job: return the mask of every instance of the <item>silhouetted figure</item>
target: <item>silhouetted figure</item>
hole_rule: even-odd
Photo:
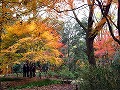
[[[33,66],[31,62],[30,63],[29,65],[30,77],[33,77],[33,71],[32,70]]]
[[[35,63],[33,63],[32,66],[32,73],[33,77],[35,77],[35,73],[36,69]]]
[[[26,77],[27,73],[27,67],[25,62],[23,65],[23,77]]]
[[[29,68],[29,61],[27,59],[26,64],[26,71],[27,77],[29,77],[29,73],[30,69]]]

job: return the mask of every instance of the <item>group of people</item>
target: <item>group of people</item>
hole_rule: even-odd
[[[36,64],[28,61],[26,61],[23,65],[23,77],[35,77],[36,75],[36,70],[37,68],[40,72],[39,75],[41,78],[41,72],[44,72],[45,74],[46,77],[47,72],[49,68],[49,67],[48,63],[41,64],[39,63],[38,65],[34,65]]]
[[[29,62],[30,61],[26,61],[23,65],[23,77],[35,77],[36,68],[35,63]]]

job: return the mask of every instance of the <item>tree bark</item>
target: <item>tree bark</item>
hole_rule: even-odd
[[[87,52],[88,60],[90,65],[94,65],[95,67],[96,63],[94,55],[94,50],[93,46],[94,38],[90,38],[87,36],[86,35],[86,40]]]
[[[93,20],[94,6],[94,2],[96,1],[93,0],[92,3],[91,7],[90,5],[89,7],[89,11],[88,24],[88,28],[86,32],[86,40],[87,52],[88,60],[90,65],[94,65],[95,67],[96,63],[94,55],[94,49],[93,45],[94,39],[96,35],[91,36],[91,34],[93,30],[92,28],[94,20],[93,22]]]
[[[94,39],[96,36],[96,34],[92,36],[91,37],[93,23],[93,17],[94,7],[94,2],[96,1],[93,0],[92,3],[93,5],[90,5],[89,8],[89,13],[88,22],[88,26],[89,27],[85,28],[77,17],[77,16],[73,10],[73,14],[74,14],[76,20],[78,23],[83,29],[86,33],[86,41],[87,51],[86,49],[87,53],[88,59],[90,65],[94,65],[95,67],[96,63],[94,55],[94,49],[93,45]]]

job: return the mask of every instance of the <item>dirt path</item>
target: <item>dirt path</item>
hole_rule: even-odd
[[[53,84],[55,85],[44,86],[40,87],[35,87],[31,88],[21,89],[22,90],[76,90],[76,87],[74,85],[68,84],[55,84],[57,85]]]
[[[76,89],[75,85],[67,84],[56,84],[52,85],[39,87],[28,88],[22,89],[16,89],[19,90],[76,90]],[[8,89],[11,85],[13,87],[22,85],[35,81],[43,80],[41,79],[36,77],[34,78],[22,78],[22,80],[20,81],[10,81],[2,82],[3,90],[7,90],[7,87]],[[44,78],[43,77],[43,79],[44,79]]]
[[[23,85],[34,81],[38,81],[40,79],[36,78],[22,78],[24,77],[20,78],[23,80],[17,81],[7,81],[0,83],[2,84],[3,90],[8,88],[12,86],[13,87]]]

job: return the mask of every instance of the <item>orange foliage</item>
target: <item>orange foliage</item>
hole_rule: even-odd
[[[12,61],[7,63],[8,65],[17,61],[26,60],[40,61],[42,62],[44,60],[54,64],[59,65],[63,62],[61,58],[58,57],[62,54],[61,53],[59,50],[63,45],[60,41],[60,35],[57,33],[58,32],[51,27],[48,27],[47,24],[40,22],[36,22],[34,21],[29,23],[27,22],[17,22],[13,25],[10,26],[6,26],[6,33],[2,35],[2,40],[6,43],[1,45],[5,45],[10,42],[8,42],[4,40],[8,39],[11,41],[14,39],[12,38],[16,38],[14,42],[15,43],[11,43],[9,47],[6,49],[2,49],[1,52],[3,58],[4,58],[4,62],[1,63],[3,63],[7,61],[8,60],[6,56],[6,60],[4,57],[7,53],[11,54],[12,53],[17,54],[21,54],[22,56],[22,57],[18,59],[13,57],[12,59],[13,59]]]
[[[102,37],[101,36],[100,40],[98,35],[97,38],[98,40],[95,40],[94,44],[95,52],[95,56],[97,57],[101,57],[106,56],[110,58],[113,56],[117,48],[120,48],[117,46],[119,46],[112,38],[109,33],[110,32],[107,31],[103,32]]]

